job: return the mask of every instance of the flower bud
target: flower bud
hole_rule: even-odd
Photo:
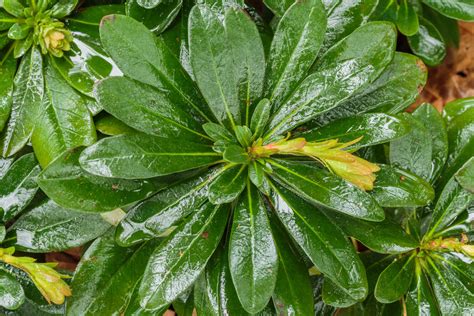
[[[73,39],[71,34],[68,30],[64,28],[64,24],[61,22],[51,22],[53,23],[42,25],[40,26],[40,30],[39,41],[43,54],[50,53],[56,57],[62,57],[65,51],[70,51],[70,44]]]

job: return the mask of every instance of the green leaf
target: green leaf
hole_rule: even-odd
[[[407,124],[411,126],[411,131],[403,137],[395,140],[390,143],[390,149],[389,160],[392,165],[411,172],[427,181],[430,179],[432,171],[432,140],[430,132],[421,121],[413,116],[406,114],[400,116]]]
[[[422,0],[423,3],[431,7],[442,14],[451,18],[458,20],[470,21],[474,21],[474,4],[469,0],[445,0],[441,1],[433,0]]]
[[[406,305],[407,315],[419,316],[428,315],[439,316],[440,314],[437,301],[432,291],[431,286],[424,272],[419,271],[414,278],[411,286],[409,291],[406,296]]]
[[[454,176],[444,187],[439,196],[432,214],[432,218],[428,235],[431,236],[435,233],[442,232],[446,228],[465,210],[469,207],[474,200],[474,194],[466,190],[456,181]]]
[[[248,13],[242,9],[234,9],[227,10],[224,21],[227,40],[231,44],[234,61],[235,74],[238,78],[237,82],[238,86],[240,107],[240,112],[242,116],[241,121],[248,125],[254,104],[259,101],[262,95],[265,75],[265,57],[263,45],[257,27]]]
[[[210,137],[215,141],[222,141],[228,143],[234,143],[235,139],[233,135],[226,128],[221,125],[215,123],[209,122],[207,123],[206,123],[202,126],[206,134]]]
[[[442,189],[444,186],[472,156],[472,152],[474,152],[474,108],[468,107],[466,104],[466,109],[449,121],[448,126],[448,137],[449,151],[448,160],[444,170],[438,182],[437,187]]]
[[[244,147],[248,147],[251,145],[252,137],[252,132],[249,127],[245,126],[237,126],[236,125],[235,130],[236,137],[239,143]]]
[[[241,114],[239,102],[239,85],[238,78],[234,64],[234,50],[232,45],[228,42],[225,28],[215,13],[207,5],[197,5],[190,11],[189,24],[190,28],[189,33],[190,57],[193,71],[198,85],[215,117],[228,128],[234,130],[236,125],[240,125],[241,118]]]
[[[214,204],[220,204],[229,203],[235,200],[240,194],[244,190],[246,183],[246,178],[247,174],[245,165],[228,165],[212,182],[209,187],[208,192],[208,197],[210,202]]]
[[[207,137],[200,132],[203,121],[198,119],[192,115],[187,107],[179,103],[179,100],[171,98],[169,92],[130,79],[125,77],[109,77],[96,85],[95,94],[98,102],[106,111],[133,128],[145,133],[165,137],[174,137],[182,139],[199,140]]]
[[[92,145],[96,140],[96,135],[94,123],[91,115],[86,105],[86,99],[73,90],[54,68],[48,64],[45,68],[44,74],[45,84],[45,91],[40,112],[32,135],[31,140],[35,154],[41,166],[45,168],[48,164],[67,150],[78,147]]]
[[[78,2],[78,0],[59,0],[54,3],[54,5],[50,8],[52,9],[49,9],[51,13],[51,16],[58,19],[63,18],[70,14],[75,8]]]
[[[357,149],[363,147],[371,146],[391,141],[400,137],[408,133],[410,126],[403,121],[396,117],[380,113],[374,113],[372,114],[365,114],[341,119],[330,123],[320,128],[306,132],[301,135],[308,141],[321,141],[331,139],[337,139],[341,142],[349,142],[361,137],[360,141],[350,147]]]
[[[144,24],[149,29],[157,34],[162,33],[173,21],[178,14],[184,1],[182,0],[161,0],[157,5],[152,8],[147,8],[140,5],[138,0],[128,0],[126,3],[126,11],[127,15]]]
[[[23,289],[20,283],[10,274],[4,271],[0,270],[0,306],[5,308],[9,310],[13,310],[17,309],[22,305],[25,300],[25,294]]]
[[[313,300],[311,282],[306,265],[302,257],[290,240],[286,231],[281,225],[277,223],[278,219],[274,217],[270,219],[272,232],[276,247],[278,256],[278,273],[274,292],[272,296],[275,307],[278,315],[314,315]]]
[[[466,190],[472,193],[474,193],[474,158],[471,158],[471,159],[467,161],[465,165],[457,172],[456,176],[455,176],[458,183]]]
[[[370,193],[380,206],[385,207],[416,207],[428,205],[435,197],[434,191],[430,184],[421,178],[413,174],[398,168],[385,165],[378,165],[382,169],[377,172],[373,190]]]
[[[251,120],[250,127],[253,132],[253,139],[258,139],[263,134],[265,126],[268,122],[270,115],[272,107],[268,99],[262,99],[257,105],[254,112],[253,112]]]
[[[474,97],[469,97],[467,98],[457,99],[446,104],[443,110],[443,117],[448,125],[450,125],[451,121],[456,118],[469,111],[469,109],[474,108]]]
[[[348,236],[353,237],[358,240],[367,247],[373,251],[386,254],[398,254],[404,253],[419,247],[419,242],[410,235],[405,232],[399,225],[387,219],[381,222],[370,222],[358,219],[355,219],[345,215],[332,212],[324,212],[327,216],[343,230]]]
[[[2,1],[2,6],[7,12],[16,17],[21,17],[23,16],[25,7],[24,6],[19,0],[6,0]]]
[[[0,132],[4,129],[5,124],[8,120],[12,106],[13,79],[15,75],[17,64],[15,59],[11,53],[3,62],[0,62]]]
[[[169,304],[190,287],[203,271],[210,257],[218,245],[225,228],[229,211],[227,206],[215,206],[207,202],[193,214],[191,218],[182,224],[156,248],[150,258],[139,289],[140,305],[146,309],[158,309]]]
[[[317,209],[289,191],[278,185],[272,185],[274,193],[272,197],[274,206],[277,214],[279,218],[292,238],[303,250],[315,265],[318,270],[338,285],[344,293],[356,300],[361,300],[365,298],[367,294],[367,282],[365,272],[362,263],[358,257],[352,245],[346,238],[341,230],[321,212]]]
[[[66,315],[108,315],[119,314],[126,309],[131,298],[133,291],[142,275],[145,270],[147,261],[154,249],[158,245],[159,241],[148,242],[137,247],[127,248],[122,248],[114,243],[113,232],[112,230],[105,235],[95,240],[83,255],[72,280],[71,285],[74,296],[68,298],[66,306]]]
[[[314,62],[322,44],[326,28],[327,21],[324,7],[320,0],[305,0],[295,2],[285,13],[279,22],[272,41],[267,64],[265,90],[264,95],[269,99],[272,104],[274,109],[278,109],[306,75],[308,70]]]
[[[116,241],[123,246],[130,246],[140,242],[154,238],[164,233],[190,214],[202,204],[207,198],[207,192],[208,186],[217,173],[211,171],[204,174],[174,185],[167,190],[162,191],[142,202],[130,209],[125,218],[121,221],[116,230]]]
[[[419,58],[409,54],[396,52],[392,61],[385,69],[383,73],[371,84],[361,90],[337,107],[323,114],[313,121],[318,125],[322,125],[334,120],[367,112],[385,112],[393,114],[397,113],[406,108],[414,102],[418,95],[420,90],[426,83],[427,72],[426,68]]]
[[[123,5],[99,5],[85,8],[83,6],[80,11],[66,19],[67,27],[72,33],[74,40],[71,44],[71,47],[67,54],[61,58],[51,58],[51,64],[60,72],[63,77],[71,86],[89,97],[93,97],[93,89],[94,83],[111,75],[117,75],[122,73],[105,52],[100,43],[99,26],[102,17],[111,14],[124,14],[124,9]]]
[[[144,199],[167,185],[168,180],[164,179],[162,184],[158,178],[156,181],[140,180],[142,181],[134,180],[112,179],[99,177],[85,172],[80,166],[78,161],[81,153],[81,149],[76,149],[65,153],[48,166],[38,177],[37,181],[41,189],[52,199],[61,206],[67,208],[90,212],[104,212],[113,210],[120,207],[125,206],[137,201]]]
[[[240,301],[244,309],[251,314],[255,314],[263,310],[268,303],[273,293],[277,277],[278,261],[277,253],[274,242],[272,237],[272,233],[266,213],[266,208],[263,200],[258,190],[250,184],[249,180],[247,180],[246,192],[240,198],[234,210],[231,234],[229,241],[229,266],[233,282]]]
[[[106,138],[100,141],[84,150],[79,160],[82,168],[88,172],[99,176],[132,179],[140,179],[149,178],[171,174],[211,165],[218,161],[220,155],[212,150],[212,146],[208,145],[169,138],[158,137],[142,134],[136,134],[132,135],[122,135]]]
[[[228,262],[228,258],[227,247],[219,247],[210,260],[205,270],[197,280],[194,287],[194,297],[195,307],[198,315],[216,316],[225,315],[248,315],[241,305],[233,284],[230,273]]]
[[[31,30],[31,26],[25,23],[14,23],[8,32],[8,37],[11,39],[15,40],[19,40],[26,39],[29,34],[30,34]]]
[[[125,75],[134,80],[151,85],[159,89],[169,91],[169,97],[177,104],[182,104],[187,106],[187,110],[195,116],[199,115],[209,121],[208,116],[209,111],[198,90],[187,73],[183,68],[180,63],[161,38],[157,38],[140,23],[129,17],[118,15],[110,15],[102,19],[100,31],[101,42],[114,61]]]
[[[428,269],[433,291],[437,299],[439,305],[439,309],[442,315],[465,315],[474,309],[474,294],[458,277],[451,269],[448,269],[442,265],[435,264],[432,260],[428,258],[429,265]]]
[[[438,30],[443,37],[444,40],[447,45],[453,47],[459,47],[460,37],[460,32],[457,20],[453,19],[441,14],[427,6],[423,6],[423,16],[433,24]]]
[[[350,35],[326,52],[314,68],[317,70],[303,81],[273,116],[268,127],[269,131],[266,135],[267,140],[270,136],[283,134],[327,111],[337,106],[354,94],[360,89],[377,78],[393,58],[396,39],[396,34],[392,25],[385,22],[372,22],[360,27]]]
[[[2,224],[0,224],[0,243],[2,243],[4,241],[6,233],[6,229],[4,225]]]
[[[356,299],[347,294],[344,289],[328,278],[324,278],[324,281],[322,291],[322,297],[323,303],[327,304],[334,307],[347,307],[355,304],[359,301],[363,300],[363,298],[359,299]]]
[[[44,90],[43,65],[41,53],[35,48],[30,50],[29,54],[23,58],[21,62],[14,80],[14,85],[12,97],[12,110],[8,124],[3,134],[0,138],[0,143],[2,147],[2,156],[10,156],[19,151],[28,141],[33,131],[37,118],[38,113],[41,106]]]
[[[95,126],[97,130],[104,135],[113,136],[124,134],[132,134],[137,132],[136,130],[130,127],[115,117],[110,115],[104,114],[99,117],[95,122]]]
[[[408,291],[415,273],[415,254],[410,255],[406,255],[402,258],[396,259],[381,273],[377,282],[374,293],[377,300],[383,303],[391,303],[398,300]]]
[[[424,18],[420,16],[419,19],[419,26],[418,33],[412,36],[407,37],[409,45],[414,54],[418,56],[429,66],[435,66],[441,63],[444,59],[446,55],[446,45],[442,36],[433,24]]]
[[[239,164],[245,164],[250,160],[249,156],[247,152],[243,147],[236,145],[229,145],[231,146],[227,146],[223,154],[223,158],[229,162]]]
[[[42,203],[34,207],[25,214],[19,218],[9,230],[16,236],[16,240],[15,247],[17,250],[36,253],[57,252],[80,246],[96,238],[104,233],[111,226],[102,219],[100,215],[96,214],[80,212],[63,208],[58,205],[51,200],[47,200]]]
[[[0,175],[0,218],[5,222],[12,219],[26,208],[35,195],[38,189],[38,185],[36,183],[36,178],[41,170],[33,154],[31,153],[22,156],[15,161],[6,171],[4,174]]]
[[[380,206],[375,202],[369,194],[327,171],[313,165],[297,163],[274,159],[268,161],[273,168],[273,172],[270,176],[279,183],[299,196],[307,201],[319,206],[321,206],[359,218],[371,221],[382,221],[384,218],[384,213]]]
[[[448,154],[448,138],[446,129],[446,125],[440,114],[435,107],[429,104],[424,104],[420,106],[413,112],[413,116],[418,119],[429,132],[432,146],[432,156],[430,180],[434,182],[437,178],[442,170],[446,162]]]
[[[5,9],[3,8],[3,4],[1,9],[0,7],[0,31],[5,31],[7,30],[15,23],[16,19],[15,17],[7,13]]]
[[[296,1],[293,0],[263,0],[264,4],[278,17],[282,17],[290,6]]]
[[[397,14],[397,26],[399,30],[402,34],[406,36],[410,36],[415,35],[418,31],[419,27],[418,16],[413,6],[409,2],[409,0],[402,0],[399,6]]]
[[[373,12],[378,1],[374,0],[356,0],[348,1],[326,0],[324,2],[328,16],[328,24],[322,49],[322,52],[325,52],[335,44],[350,34],[360,26],[366,23]]]
[[[269,195],[270,191],[270,188],[268,180],[265,174],[265,172],[264,168],[260,163],[255,160],[254,160],[249,163],[248,168],[248,176],[251,182],[265,195]]]

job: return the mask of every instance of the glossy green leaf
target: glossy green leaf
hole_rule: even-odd
[[[159,180],[154,181],[150,180],[134,180],[112,179],[99,177],[85,172],[80,166],[78,161],[82,150],[76,149],[65,153],[48,166],[38,177],[37,181],[41,189],[52,199],[61,206],[67,208],[90,212],[104,212],[113,210],[120,207],[125,206],[137,201],[144,199],[167,185],[169,181],[164,180],[160,185]]]
[[[230,9],[226,12],[224,21],[227,40],[231,43],[234,61],[235,74],[238,78],[238,85],[241,119],[247,126],[250,122],[250,116],[253,110],[253,106],[259,101],[262,95],[265,75],[265,58],[263,45],[257,27],[248,13],[241,9]]]
[[[360,138],[362,139],[351,147],[358,148],[376,145],[396,139],[408,133],[410,126],[403,121],[396,117],[380,113],[373,114],[365,114],[342,119],[332,122],[320,128],[303,133],[302,136],[308,141],[321,141],[331,139],[337,139],[341,142],[348,142]]]
[[[407,122],[411,127],[411,131],[403,137],[395,140],[390,143],[390,149],[389,160],[392,165],[405,170],[409,171],[422,178],[429,181],[432,171],[432,156],[433,148],[430,132],[421,121],[412,116],[406,114],[400,117]]]
[[[4,271],[0,270],[0,306],[5,308],[9,310],[14,310],[20,307],[23,303],[25,299],[24,291],[20,283],[10,274]]]
[[[210,202],[214,204],[220,204],[229,203],[235,200],[240,194],[244,189],[246,185],[246,179],[247,171],[245,165],[233,165],[225,168],[212,182],[209,186],[208,191],[208,197]]]
[[[248,168],[248,176],[251,182],[265,195],[269,195],[270,189],[269,182],[265,174],[265,171],[263,165],[262,165],[257,161],[254,160],[249,163]]]
[[[427,6],[423,6],[423,16],[433,24],[438,30],[443,37],[444,40],[447,45],[453,47],[459,47],[460,39],[460,32],[457,20],[453,19],[441,14],[435,10]]]
[[[28,50],[29,51],[33,44],[33,34],[30,32],[28,36],[26,38],[16,41],[16,43],[13,50],[13,56],[18,59],[18,58],[22,57],[27,54]]]
[[[0,31],[0,49],[2,49],[6,47],[11,41],[8,37],[6,32],[2,33]]]
[[[211,146],[199,143],[195,143],[182,140],[152,136],[143,134],[136,134],[132,135],[121,135],[107,138],[100,141],[84,150],[79,160],[82,168],[88,172],[99,176],[131,179],[150,178],[180,172],[211,165],[219,160],[219,154],[214,152]]]
[[[418,16],[414,8],[408,0],[401,0],[398,10],[397,15],[397,26],[399,30],[402,34],[406,36],[410,36],[415,35],[418,31],[419,27]]]
[[[263,0],[264,4],[278,17],[282,17],[290,6],[296,1],[293,0]]]
[[[443,188],[444,184],[448,182],[465,163],[471,158],[474,151],[474,108],[468,108],[461,113],[453,118],[448,124],[448,136],[449,152],[447,164],[438,182],[438,187]]]
[[[446,162],[448,154],[448,140],[445,122],[435,107],[429,104],[423,104],[416,109],[413,113],[413,116],[418,119],[429,132],[432,146],[432,163],[431,161],[432,168],[430,176],[431,183],[435,181],[443,168]]]
[[[124,316],[154,316],[161,315],[165,314],[168,309],[169,309],[169,306],[165,306],[164,308],[157,310],[149,311],[140,306],[140,299],[138,293],[139,288],[140,287],[136,286],[129,302],[127,306],[126,305],[126,310],[123,312]]]
[[[440,311],[442,315],[465,315],[470,313],[474,308],[474,293],[459,280],[458,276],[450,269],[448,269],[442,265],[435,264],[432,260],[428,259],[429,265],[429,275],[434,293],[438,301]]]
[[[278,260],[277,253],[273,239],[271,230],[266,213],[266,208],[263,200],[258,190],[250,184],[248,179],[246,189],[241,196],[234,210],[231,234],[229,241],[229,266],[233,282],[238,296],[245,310],[251,314],[255,314],[265,308],[269,301],[273,293],[277,277]]]
[[[286,12],[279,22],[273,38],[268,59],[265,89],[264,95],[270,100],[274,109],[278,109],[306,75],[308,70],[315,61],[323,41],[326,28],[326,16],[324,7],[321,0],[306,0],[295,2]]]
[[[464,189],[456,180],[454,176],[446,185],[441,192],[438,198],[432,214],[432,218],[428,235],[430,236],[437,232],[442,232],[446,228],[465,210],[469,207],[474,200],[474,194]]]
[[[245,148],[249,147],[251,146],[252,136],[252,132],[249,127],[245,126],[237,126],[236,125],[235,130],[236,137],[239,143]]]
[[[231,146],[227,146],[223,154],[223,158],[229,162],[239,164],[245,164],[250,160],[249,156],[247,152],[243,147],[236,145],[229,145]]]
[[[400,299],[408,290],[411,284],[411,282],[415,274],[415,260],[414,255],[405,255],[404,257],[394,260],[380,275],[376,285],[374,294],[378,301],[384,303],[391,303]]]
[[[350,306],[355,304],[360,301],[364,298],[356,299],[347,294],[345,290],[329,278],[324,278],[324,281],[322,289],[322,296],[323,303],[327,304],[332,306],[341,308]]]
[[[157,38],[140,23],[129,17],[118,15],[112,15],[104,18],[101,23],[100,34],[101,42],[114,61],[125,75],[134,80],[151,85],[159,89],[169,91],[169,97],[177,104],[186,105],[189,112],[194,116],[200,115],[206,119],[209,112],[197,88],[192,82],[189,76],[180,64],[179,60],[174,55],[166,45],[162,39]]]
[[[217,172],[211,171],[172,186],[168,189],[160,192],[130,209],[125,218],[121,221],[116,230],[116,239],[119,244],[123,246],[130,246],[142,241],[148,240],[158,236],[164,233],[198,208],[207,199],[207,189],[209,184]]]
[[[196,78],[196,81],[206,100],[210,108],[219,122],[223,123],[228,128],[234,130],[236,125],[240,125],[241,118],[241,114],[239,102],[239,85],[238,78],[234,64],[234,51],[233,47],[227,39],[225,27],[221,22],[216,14],[207,5],[197,5],[191,11],[189,19],[189,34],[190,56],[193,72]]]
[[[4,129],[5,124],[8,120],[12,106],[12,98],[13,84],[13,80],[16,70],[17,63],[13,56],[10,54],[4,61],[0,62],[0,132]]]
[[[319,117],[315,119],[315,124],[320,125],[341,118],[368,112],[385,112],[393,114],[397,113],[406,108],[413,103],[418,95],[420,90],[425,84],[427,75],[427,71],[420,59],[412,55],[396,52],[392,61],[385,69],[383,73],[371,84],[358,92],[350,98],[334,109],[324,113]]]
[[[78,3],[78,0],[59,0],[54,3],[54,5],[50,8],[52,17],[59,19],[64,17],[70,14],[75,8]]]
[[[353,0],[349,1],[329,0],[324,0],[323,2],[326,8],[326,11],[328,15],[328,24],[322,49],[323,53],[335,44],[350,34],[356,29],[368,21],[377,3],[377,0]]]
[[[290,162],[274,159],[269,162],[273,168],[272,178],[293,192],[300,197],[319,206],[321,206],[359,218],[371,221],[382,221],[384,218],[384,213],[380,206],[375,202],[369,194],[325,170],[313,165]]]
[[[406,307],[407,315],[414,316],[419,316],[428,315],[439,316],[440,314],[437,301],[432,291],[431,286],[424,272],[419,271],[413,279],[412,284],[409,291],[406,296]]]
[[[243,316],[248,314],[241,305],[233,284],[230,273],[228,262],[228,258],[227,247],[219,247],[210,260],[205,270],[197,280],[194,287],[194,297],[195,307],[198,315],[216,316],[225,315],[236,315]]]
[[[15,17],[15,16],[10,15],[3,7],[4,6],[3,4],[1,9],[0,7],[0,31],[5,31],[9,29],[17,20]]]
[[[447,124],[450,124],[451,121],[457,117],[468,111],[470,110],[468,109],[474,108],[474,97],[469,97],[467,98],[457,99],[446,104],[443,110],[443,116],[446,121]]]
[[[216,141],[222,141],[228,143],[236,142],[234,137],[226,128],[221,125],[215,123],[209,122],[210,123],[206,123],[202,126],[207,135]]]
[[[435,197],[434,191],[430,184],[421,178],[413,174],[398,168],[385,165],[378,165],[382,169],[376,173],[376,179],[373,190],[370,193],[377,203],[383,207],[416,207],[428,205]]]
[[[147,261],[154,249],[158,245],[159,241],[148,242],[137,247],[127,248],[122,248],[114,243],[113,231],[110,232],[96,240],[87,250],[82,257],[71,283],[71,287],[74,295],[67,300],[66,309],[66,315],[109,315],[120,314],[126,309],[135,288],[145,269]]]
[[[144,7],[139,4],[140,0],[126,0],[126,11],[127,15],[144,24],[150,30],[158,34],[164,31],[173,21],[180,11],[183,1],[181,0],[160,0],[158,4],[152,8],[148,8]]]
[[[279,218],[292,238],[303,250],[315,265],[318,270],[338,285],[345,294],[356,300],[363,300],[367,294],[367,282],[365,272],[362,263],[358,257],[352,245],[346,238],[341,230],[321,212],[312,205],[306,202],[286,189],[278,185],[273,185],[274,193],[272,197],[274,206],[277,214]]]
[[[372,22],[360,27],[350,35],[326,52],[314,68],[316,71],[305,79],[272,117],[266,138],[282,134],[293,129],[298,126],[335,107],[354,94],[361,88],[373,81],[379,76],[392,59],[396,40],[396,34],[392,25],[385,22]]]
[[[140,305],[146,309],[158,309],[169,304],[190,287],[203,271],[210,257],[218,245],[225,228],[229,211],[227,206],[215,206],[207,202],[193,214],[191,218],[182,224],[156,248],[150,258],[139,289]]]
[[[436,66],[442,62],[446,55],[446,45],[442,36],[440,33],[432,23],[422,17],[419,17],[419,26],[418,33],[412,36],[407,37],[409,45],[414,54],[418,56],[429,66]]]
[[[253,139],[258,139],[263,134],[265,126],[268,122],[272,108],[271,104],[268,99],[262,99],[257,105],[254,112],[253,112],[251,120],[250,127],[253,133]]]
[[[74,40],[71,44],[71,49],[61,58],[51,58],[51,63],[61,74],[70,85],[82,93],[93,98],[93,89],[94,83],[110,75],[119,75],[121,72],[104,51],[100,42],[99,29],[99,25],[103,16],[114,14],[124,14],[124,9],[123,5],[100,5],[83,8],[75,14],[66,19],[67,27],[71,32]]]
[[[8,36],[10,39],[17,40],[21,40],[26,38],[29,34],[31,30],[31,26],[25,23],[14,23],[8,32]]]
[[[358,240],[367,247],[372,250],[379,253],[392,254],[404,253],[419,247],[419,242],[410,235],[405,232],[399,225],[387,219],[382,222],[370,222],[352,218],[342,214],[338,214],[334,212],[326,212],[324,213],[345,232],[348,236],[353,237]]]
[[[104,135],[113,136],[124,134],[132,134],[138,132],[132,128],[113,116],[105,114],[99,117],[95,122],[95,126],[97,130]]]
[[[474,158],[471,158],[471,159],[467,161],[465,165],[458,171],[456,175],[456,179],[461,186],[466,190],[472,193],[474,193]]]
[[[44,74],[45,84],[44,91],[45,91],[40,112],[32,135],[31,140],[35,154],[40,164],[43,168],[60,155],[67,150],[78,147],[92,145],[96,140],[96,135],[94,123],[91,115],[86,105],[86,100],[67,84],[67,83],[51,65],[47,65]]]
[[[25,8],[23,4],[18,0],[5,0],[3,1],[2,2],[2,7],[9,13],[14,16],[19,17],[23,16],[23,13]]]
[[[441,1],[435,0],[422,0],[423,3],[431,7],[439,12],[444,15],[458,20],[474,21],[474,4],[469,0],[445,0]]]
[[[15,248],[20,251],[35,252],[41,253],[63,251],[71,248],[80,246],[96,238],[104,233],[110,226],[100,215],[80,212],[63,208],[58,205],[51,200],[47,200],[42,203],[34,207],[25,214],[19,218],[9,230],[16,236]]]
[[[3,157],[9,156],[19,151],[28,141],[33,131],[38,113],[41,108],[41,104],[44,92],[43,63],[41,54],[38,49],[31,49],[28,55],[23,57],[14,80],[14,85],[12,97],[12,109],[9,121],[0,139]]]
[[[0,243],[3,242],[4,239],[6,234],[6,229],[4,225],[2,224],[0,224]]]
[[[182,139],[190,139],[199,140],[206,136],[200,133],[202,121],[197,118],[190,115],[189,109],[170,97],[168,91],[164,91],[125,77],[111,77],[102,81],[96,86],[95,95],[99,103],[106,111],[133,128],[146,133],[164,137],[176,137]]]
[[[36,183],[36,178],[41,170],[33,154],[31,153],[22,156],[15,161],[0,178],[0,209],[1,219],[5,222],[12,219],[26,208],[35,195],[38,189],[38,185]]]
[[[272,298],[278,315],[314,315],[313,300],[311,282],[306,264],[300,254],[295,248],[288,236],[288,234],[282,226],[277,221],[279,220],[275,217],[272,217],[270,222],[278,256],[278,270],[277,279],[274,292]]]

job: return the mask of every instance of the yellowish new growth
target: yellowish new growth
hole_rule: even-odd
[[[274,154],[284,154],[300,156],[307,156],[319,161],[334,173],[364,190],[372,190],[374,182],[376,178],[375,173],[381,169],[377,165],[363,159],[354,155],[348,151],[348,147],[360,141],[363,137],[344,143],[339,143],[337,139],[318,142],[308,142],[303,138],[298,138],[290,140],[284,139],[264,146],[259,139],[249,150],[250,157],[259,158],[268,157]]]
[[[437,239],[431,240],[423,244],[421,248],[426,250],[433,251],[442,251],[440,252],[451,251],[461,253],[463,253],[469,257],[474,258],[474,245],[467,244],[469,240],[465,234],[461,234],[461,238],[452,237],[443,239],[441,237]]]
[[[17,257],[13,256],[15,250],[13,246],[9,248],[0,248],[0,261],[1,261],[19,269],[27,273],[38,289],[44,297],[49,303],[60,304],[64,303],[65,297],[72,295],[71,291],[67,283],[62,279],[70,277],[59,273],[53,268],[58,264],[54,263],[35,263],[36,259],[29,257]]]

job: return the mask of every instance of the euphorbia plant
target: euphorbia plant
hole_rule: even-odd
[[[143,313],[162,310],[193,288],[195,304],[199,314],[256,313],[265,308],[272,297],[278,310],[297,309],[303,314],[312,314],[311,289],[305,264],[298,256],[281,255],[301,250],[327,279],[326,292],[344,292],[357,301],[365,299],[368,289],[364,268],[353,247],[339,227],[315,206],[366,221],[382,221],[385,217],[382,207],[390,194],[390,185],[398,171],[387,169],[383,187],[376,184],[380,167],[358,156],[355,151],[404,136],[411,127],[395,116],[384,113],[352,115],[378,109],[384,112],[397,112],[404,108],[424,81],[424,70],[413,56],[394,53],[396,34],[392,24],[383,22],[366,23],[322,53],[320,49],[325,38],[327,21],[324,6],[319,0],[293,3],[279,22],[266,57],[257,27],[246,12],[238,8],[215,11],[206,5],[195,5],[189,14],[190,75],[160,37],[156,38],[146,27],[129,17],[114,15],[103,18],[100,31],[102,44],[125,76],[104,79],[95,87],[95,96],[105,110],[134,129],[117,136],[105,138],[89,148],[68,153],[56,160],[39,175],[38,184],[51,198],[64,205],[82,203],[73,197],[63,196],[60,184],[77,175],[79,166],[84,174],[108,178],[112,181],[151,181],[157,177],[177,177],[176,183],[130,209],[115,231],[115,241],[125,248],[115,246],[113,232],[99,239],[88,249],[73,280],[74,297],[67,302],[67,314],[82,314],[102,312]],[[394,95],[383,72],[392,73],[408,71],[413,74],[403,93]],[[432,193],[429,186],[416,176],[410,176],[408,184],[420,193],[419,203],[428,203]],[[286,268],[288,264],[294,270],[291,274]],[[373,102],[374,98],[391,103]]]

